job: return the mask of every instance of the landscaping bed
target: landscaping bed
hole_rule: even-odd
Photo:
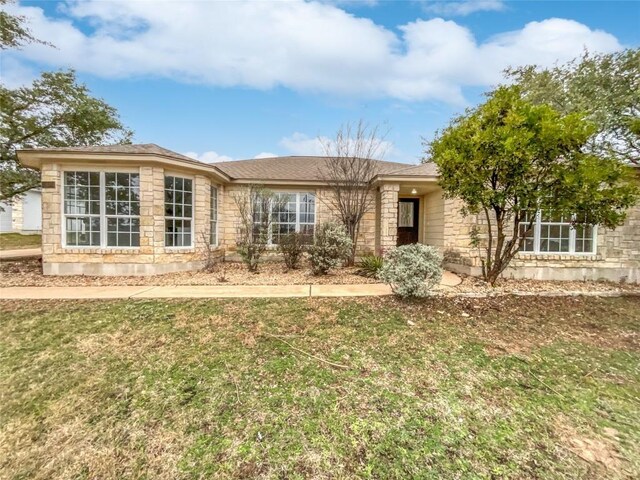
[[[286,270],[283,263],[271,261],[261,263],[258,273],[248,272],[246,266],[239,262],[226,262],[219,264],[214,272],[194,271],[180,272],[149,276],[110,276],[106,277],[76,276],[43,276],[40,260],[26,260],[8,261],[0,263],[0,286],[104,286],[127,285],[135,286],[156,285],[161,286],[184,285],[253,285],[352,284],[376,283],[377,281],[356,274],[357,267],[334,269],[327,275],[314,276],[306,263],[296,270]]]
[[[0,396],[0,478],[161,478],[390,478],[538,478],[619,479],[640,477],[640,403],[640,298],[438,298],[404,303],[392,297],[354,300],[325,299],[150,301],[0,301]]]
[[[300,269],[287,271],[281,262],[264,262],[257,274],[248,272],[244,264],[237,262],[226,262],[218,266],[215,272],[192,271],[150,276],[127,276],[105,277],[75,276],[43,276],[39,259],[21,259],[13,261],[0,261],[0,287],[19,286],[126,286],[221,285],[289,285],[312,284],[356,284],[379,283],[378,280],[357,275],[357,267],[333,269],[328,275],[313,276],[306,262]],[[473,294],[484,295],[519,293],[605,292],[640,292],[640,285],[608,282],[515,280],[513,279],[501,279],[494,288],[477,278],[461,276],[459,284],[451,286],[440,286],[435,289],[437,293],[443,295]]]

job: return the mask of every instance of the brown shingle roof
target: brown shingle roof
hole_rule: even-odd
[[[153,155],[160,156],[207,167],[232,179],[258,182],[281,181],[320,181],[327,176],[327,157],[317,156],[290,156],[219,162],[211,165],[161,147],[155,144],[118,144],[110,145],[49,148],[43,149],[26,149],[21,151],[36,150],[46,152],[71,152],[101,154],[143,155]],[[437,172],[433,164],[410,165],[404,163],[375,160],[378,175],[404,176],[410,175],[425,176],[436,176]]]
[[[110,154],[139,154],[156,155],[194,162],[194,159],[151,143],[149,144],[124,144],[104,145],[88,146],[66,147],[58,147],[42,149],[49,151],[72,152],[101,153]]]
[[[438,176],[437,166],[433,163],[424,163],[417,165],[407,166],[392,172],[386,174],[392,176]]]
[[[215,166],[234,179],[265,181],[285,180],[290,181],[318,181],[322,179],[326,170],[326,157],[314,156],[288,156],[279,157],[232,161],[216,163]],[[409,165],[402,163],[376,160],[378,173],[387,174],[402,169],[406,169]]]

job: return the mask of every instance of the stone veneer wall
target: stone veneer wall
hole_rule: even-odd
[[[62,247],[62,224],[61,199],[63,184],[62,167],[58,164],[43,164],[41,176],[43,182],[54,182],[55,188],[42,190],[43,233],[43,270],[45,274],[126,275],[151,274],[198,268],[201,264],[201,252],[204,247],[203,231],[208,239],[210,224],[210,193],[211,179],[205,176],[174,171],[166,172],[171,175],[180,175],[194,179],[194,245],[190,248],[168,248],[164,246],[164,182],[165,170],[158,166],[144,166],[139,168],[140,178],[140,246],[134,248]],[[108,171],[132,171],[118,166],[103,166],[99,170]],[[83,170],[81,165],[74,165],[74,169]]]
[[[233,196],[241,195],[247,185],[233,184],[224,186],[224,197],[218,201],[223,203],[223,214],[219,228],[220,244],[230,254],[229,258],[236,259],[234,255],[236,248],[236,234],[239,223],[238,209]],[[331,190],[324,188],[319,188],[315,186],[289,186],[285,188],[275,185],[265,185],[265,188],[275,191],[310,192],[316,194],[316,225],[327,221],[334,220],[338,218],[330,200]],[[375,248],[376,218],[375,201],[373,207],[363,218],[358,238],[358,254],[373,252]]]
[[[519,253],[502,275],[509,278],[530,278],[544,280],[599,280],[620,281],[636,283],[640,282],[640,205],[628,210],[628,215],[624,225],[613,230],[607,230],[601,227],[597,230],[597,249],[595,255],[541,254]],[[486,238],[486,221],[480,216],[470,215],[465,218],[460,213],[462,201],[445,199],[444,245],[445,267],[457,272],[472,275],[481,275],[480,253],[469,245],[471,229],[473,225],[477,225],[482,233],[481,239]]]

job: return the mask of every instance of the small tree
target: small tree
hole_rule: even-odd
[[[241,192],[231,195],[238,210],[238,223],[236,229],[236,244],[238,252],[250,272],[257,272],[259,261],[267,249],[273,224],[272,210],[279,210],[277,205],[278,199],[274,193],[260,185],[248,185]]]
[[[336,213],[352,241],[352,249],[347,261],[348,265],[353,265],[355,257],[362,218],[375,206],[375,188],[371,181],[379,172],[376,160],[384,157],[387,144],[384,140],[385,135],[381,135],[377,126],[372,128],[366,125],[362,120],[355,125],[347,124],[340,128],[333,139],[320,139],[326,157],[326,162],[321,169],[320,175],[328,185],[331,193],[327,198],[323,199],[328,205],[330,209]]]
[[[460,198],[464,203],[463,214],[480,214],[487,226],[483,239],[477,233],[471,241],[485,251],[481,262],[484,279],[493,285],[519,250],[533,226],[536,211],[541,210],[568,217],[586,219],[586,223],[614,228],[624,222],[626,209],[638,200],[638,188],[631,176],[631,168],[612,157],[598,157],[584,148],[596,128],[580,114],[563,115],[547,105],[535,105],[525,100],[518,86],[499,88],[489,94],[486,102],[456,119],[428,145],[427,153],[437,165],[440,173],[440,183],[447,198]]]
[[[585,52],[583,56],[568,63],[550,68],[543,68],[533,65],[508,69],[506,73],[507,78],[520,86],[526,99],[538,104],[548,104],[563,114],[574,113],[584,113],[587,119],[595,125],[596,132],[585,146],[596,153],[616,156],[620,160],[640,164],[640,49],[636,48],[607,54],[592,54]]]

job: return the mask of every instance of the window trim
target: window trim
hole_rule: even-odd
[[[141,178],[140,169],[121,169],[105,170],[104,168],[86,167],[79,165],[72,165],[61,170],[60,194],[61,242],[61,248],[70,250],[77,249],[90,251],[93,250],[125,250],[138,251],[141,246],[109,246],[107,243],[107,217],[119,217],[112,215],[106,216],[106,186],[105,173],[116,173],[137,174]],[[68,214],[65,213],[65,200],[66,172],[78,172],[99,173],[99,214],[78,215]],[[73,216],[92,217],[98,217],[100,220],[100,245],[67,245],[67,217],[75,217]],[[140,214],[136,216],[122,216],[126,218],[135,218],[142,219]],[[142,196],[140,191],[140,206],[142,208]]]
[[[533,245],[534,249],[529,251],[521,250],[517,251],[519,255],[549,255],[572,256],[587,257],[597,255],[597,246],[598,236],[597,225],[591,225],[592,229],[592,251],[588,252],[575,252],[576,240],[576,228],[570,225],[570,222],[542,222],[542,213],[539,209],[536,213],[536,218],[533,227]],[[569,224],[569,251],[546,251],[540,250],[542,223],[552,225],[565,225]],[[521,221],[520,224],[525,223]]]
[[[171,171],[165,171],[163,177],[163,204],[163,212],[165,211],[166,205],[166,200],[165,196],[166,192],[166,188],[164,185],[166,177],[171,177],[191,180],[192,184],[192,190],[191,217],[182,216],[184,217],[167,216],[164,212],[163,214],[163,244],[165,249],[171,251],[191,251],[195,249],[196,240],[195,237],[195,196],[196,186],[195,179],[193,176]],[[190,235],[191,239],[191,244],[187,246],[170,246],[166,245],[166,219],[176,219],[181,220],[190,219],[191,221]]]

